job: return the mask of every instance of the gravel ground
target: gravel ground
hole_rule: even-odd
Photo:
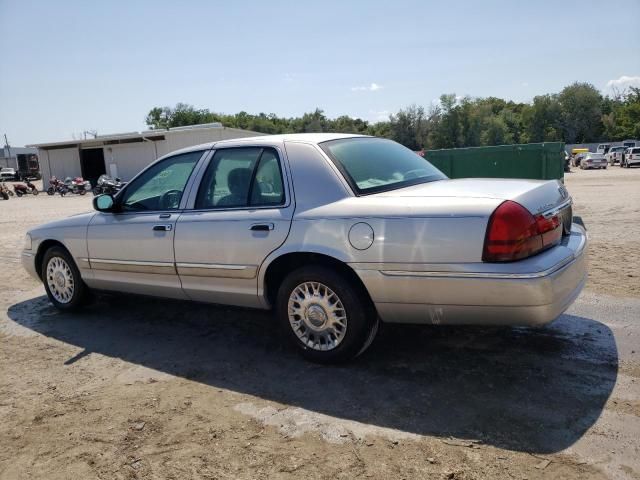
[[[43,295],[43,288],[22,271],[18,258],[24,231],[33,225],[90,209],[90,197],[27,197],[0,203],[1,277],[0,300],[0,479],[135,478],[518,478],[640,478],[640,363],[638,358],[640,287],[637,275],[640,255],[640,169],[623,170],[616,167],[601,171],[578,171],[567,175],[566,183],[575,201],[575,213],[583,217],[591,237],[591,276],[586,291],[566,314],[545,329],[501,328],[386,327],[368,352],[351,365],[329,368],[308,364],[280,344],[267,313],[246,310],[121,296],[105,296],[78,315],[55,312]]]

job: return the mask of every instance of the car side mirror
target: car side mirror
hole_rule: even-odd
[[[115,203],[114,199],[111,195],[107,194],[103,194],[93,198],[93,206],[95,210],[102,212],[113,212]]]

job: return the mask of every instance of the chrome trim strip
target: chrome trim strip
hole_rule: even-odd
[[[160,262],[138,261],[119,260],[101,259],[95,259],[94,258],[90,259],[90,263],[111,264],[125,265],[138,266],[144,266],[167,267],[173,267],[173,262]]]
[[[91,268],[91,266],[88,258],[78,258],[78,263],[80,268]]]
[[[96,270],[101,270],[125,272],[138,273],[155,274],[176,275],[177,273],[174,264],[171,262],[155,262],[135,261],[119,260],[97,259],[89,259],[90,268]]]
[[[34,253],[23,251],[21,254],[22,256],[27,257],[33,257],[34,255]]]
[[[176,266],[180,268],[198,268],[213,269],[236,270],[244,270],[249,267],[245,265],[238,265],[216,264],[190,263],[177,263]]]
[[[548,218],[552,217],[556,215],[562,210],[568,206],[572,205],[572,200],[570,197],[569,199],[560,205],[552,208],[541,213],[539,214],[543,216],[543,217]]]
[[[216,277],[229,278],[250,279],[255,277],[257,273],[257,266],[245,265],[215,264],[185,263],[177,263],[177,271],[179,275],[197,277]]]
[[[434,278],[469,278],[492,279],[526,279],[541,278],[549,275],[563,268],[575,260],[578,256],[571,256],[560,262],[549,269],[537,272],[527,273],[506,273],[472,272],[449,272],[427,271],[381,271],[382,275],[391,276],[429,277]]]

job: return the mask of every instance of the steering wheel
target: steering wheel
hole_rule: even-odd
[[[182,191],[174,189],[175,190],[170,190],[162,194],[159,200],[159,206],[161,210],[170,209],[176,209],[179,207],[179,203],[182,195]]]
[[[404,175],[404,179],[407,180],[420,177],[421,176],[420,173],[427,172],[427,170],[423,169],[412,169],[414,170],[407,171]]]

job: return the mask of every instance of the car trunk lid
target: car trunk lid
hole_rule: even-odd
[[[404,197],[408,198],[431,197],[452,197],[492,199],[501,200],[512,200],[527,208],[532,214],[537,215],[571,202],[569,195],[563,184],[556,180],[496,179],[466,178],[466,179],[444,180],[417,185],[375,194],[382,197]]]

